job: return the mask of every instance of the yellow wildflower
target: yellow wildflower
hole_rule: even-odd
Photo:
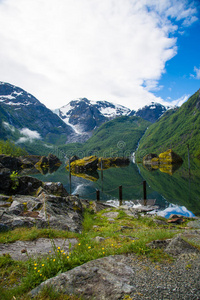
[[[60,248],[61,247],[56,248],[59,250]]]

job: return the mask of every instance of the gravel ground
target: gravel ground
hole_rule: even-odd
[[[200,254],[194,253],[186,254],[179,255],[173,263],[165,264],[157,263],[153,263],[146,259],[139,259],[134,256],[131,257],[132,261],[131,265],[135,273],[135,282],[132,284],[135,285],[137,292],[131,295],[132,299],[177,299],[186,300],[200,299]]]

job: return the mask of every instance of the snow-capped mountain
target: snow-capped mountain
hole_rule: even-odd
[[[62,140],[64,144],[72,133],[73,135],[73,130],[56,115],[38,100],[33,96],[22,89],[8,83],[0,82],[0,134],[5,135],[5,130],[10,130],[14,128],[18,129],[21,134],[27,138],[28,136],[33,137],[47,141],[51,143],[54,143],[60,139],[62,134]]]
[[[0,138],[9,138],[8,131],[12,132],[12,128],[16,128],[19,132],[18,137],[25,137],[24,140],[31,139],[40,139],[55,144],[60,144],[76,142],[84,142],[93,135],[94,130],[106,122],[120,116],[138,116],[149,121],[154,122],[168,109],[159,103],[153,103],[135,112],[121,105],[111,103],[107,101],[91,101],[85,98],[74,100],[53,112],[50,110],[32,95],[20,88],[8,83],[0,82]]]
[[[164,112],[169,108],[164,106],[159,103],[151,102],[151,104],[147,105],[140,109],[134,114],[131,113],[131,115],[134,115],[142,118],[151,122],[152,123],[156,122],[164,113]]]
[[[121,105],[114,104],[106,101],[91,101],[86,98],[80,98],[80,99],[72,101],[66,105],[54,111],[68,126],[69,124],[77,135],[79,135],[80,141],[88,139],[92,134],[94,129],[98,127],[105,122],[113,119],[117,117],[130,114],[131,110]]]

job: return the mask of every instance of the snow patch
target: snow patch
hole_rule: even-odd
[[[81,135],[79,134],[83,134],[82,133],[81,129],[79,125],[74,125],[69,122],[69,117],[66,117],[62,119],[63,121],[73,129],[75,133]]]

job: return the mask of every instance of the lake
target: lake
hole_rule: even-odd
[[[70,181],[69,173],[65,168],[64,163],[55,173],[43,175],[41,174],[33,175],[43,181],[62,182],[67,191],[73,194],[78,194],[80,198],[92,200],[96,200],[96,190],[100,190],[100,201],[107,201],[112,200],[111,202],[115,204],[119,203],[119,186],[122,186],[123,203],[136,206],[137,200],[143,200],[143,181],[145,180],[147,184],[147,198],[151,203],[150,199],[154,200],[156,206],[158,206],[157,213],[162,216],[169,217],[170,214],[180,214],[186,216],[200,216],[200,161],[191,161],[190,173],[186,162],[176,170],[149,170],[140,164],[131,163],[126,167],[116,168],[112,168],[102,171],[98,170],[97,172],[90,174],[79,174],[79,176],[72,175]]]

